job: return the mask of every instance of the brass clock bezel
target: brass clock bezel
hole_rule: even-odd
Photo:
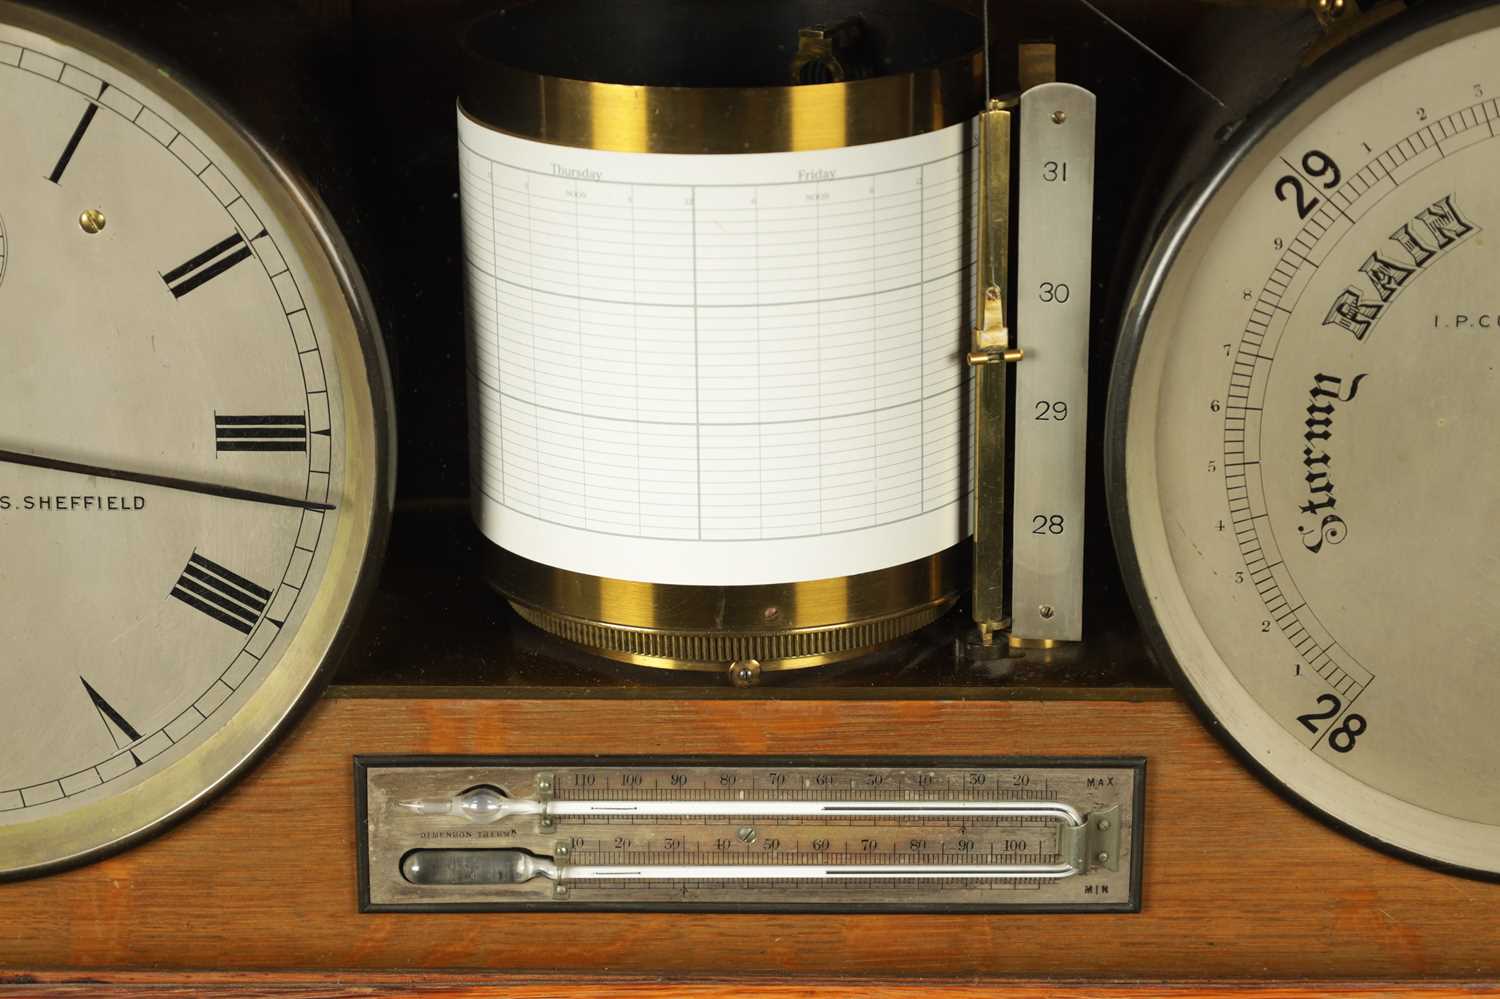
[[[0,881],[48,874],[107,857],[160,833],[197,810],[248,771],[316,700],[327,682],[374,587],[389,527],[394,495],[395,438],[390,374],[374,308],[357,264],[329,212],[308,183],[210,97],[178,71],[74,21],[4,0],[0,0],[0,23],[37,34],[103,62],[191,122],[214,142],[250,183],[307,267],[307,279],[320,301],[345,304],[334,310],[322,344],[335,357],[341,376],[344,462],[339,514],[328,562],[302,624],[284,653],[238,711],[202,743],[164,769],[123,790],[62,814],[0,827]]]

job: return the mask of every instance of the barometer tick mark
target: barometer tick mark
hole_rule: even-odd
[[[1319,268],[1319,264],[1312,261],[1304,255],[1298,252],[1293,250],[1289,247],[1286,252],[1289,256],[1295,257],[1301,264],[1312,268],[1315,270]]]

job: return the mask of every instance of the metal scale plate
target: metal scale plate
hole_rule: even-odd
[[[362,911],[454,911],[569,910],[620,911],[1139,911],[1145,762],[1138,759],[885,759],[852,761],[754,758],[628,759],[360,757],[355,772]]]

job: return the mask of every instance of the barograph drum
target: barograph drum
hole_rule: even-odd
[[[954,9],[912,0],[853,6],[829,2],[717,4],[707,20],[696,5],[670,0],[601,6],[568,0],[516,7],[477,22],[468,33],[467,89],[458,114],[468,300],[474,516],[491,545],[488,578],[528,622],[611,657],[651,666],[754,672],[816,665],[856,655],[933,622],[957,600],[970,530],[967,349],[973,293],[972,122],[984,96],[979,23]]]

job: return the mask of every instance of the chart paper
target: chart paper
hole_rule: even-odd
[[[459,111],[461,197],[467,271],[475,518],[486,537],[513,553],[553,567],[599,576],[673,584],[744,585],[830,578],[895,566],[940,552],[969,535],[966,460],[968,299],[972,298],[972,174],[967,125],[897,141],[815,152],[698,156],[600,152],[524,140],[476,124]]]

